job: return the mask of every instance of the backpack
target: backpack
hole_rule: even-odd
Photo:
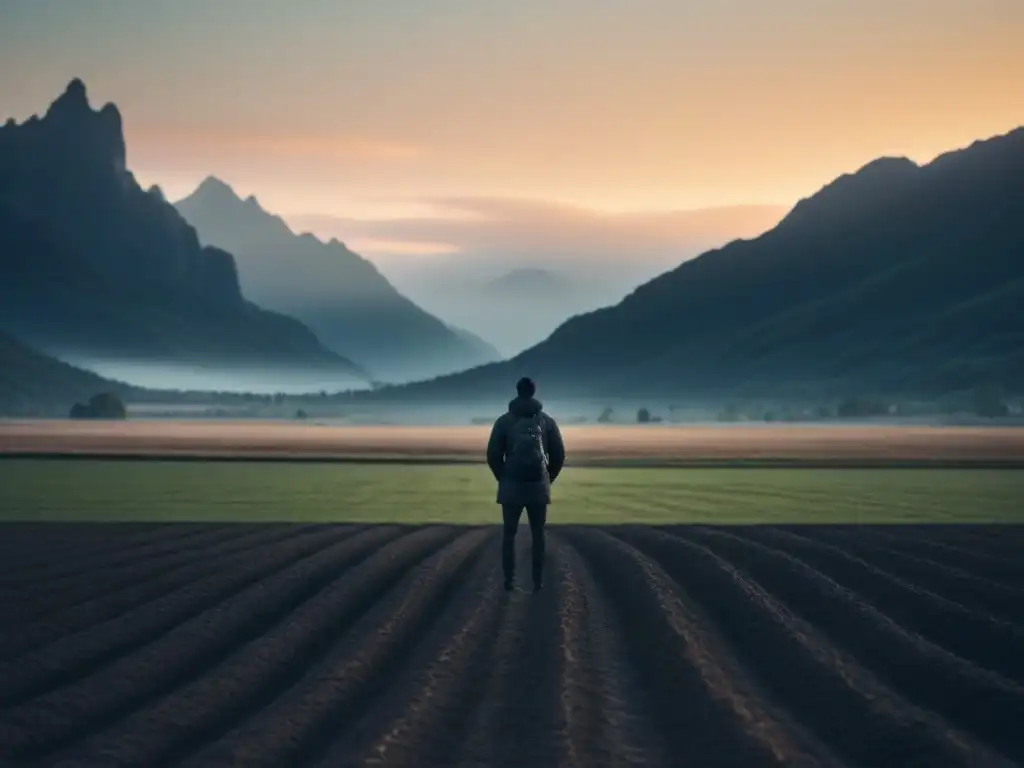
[[[517,419],[510,428],[509,437],[509,448],[506,458],[506,472],[509,479],[524,482],[537,482],[546,479],[548,471],[548,457],[544,447],[541,414],[537,413],[533,417]]]

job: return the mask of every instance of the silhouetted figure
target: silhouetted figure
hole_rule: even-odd
[[[502,507],[503,517],[502,559],[505,591],[513,589],[515,573],[514,543],[522,510],[526,509],[532,535],[532,575],[535,592],[543,586],[543,565],[545,549],[544,532],[548,505],[551,501],[551,486],[563,467],[565,456],[564,444],[558,427],[554,419],[542,412],[543,404],[534,397],[536,388],[532,380],[524,377],[516,383],[517,397],[509,402],[508,411],[495,421],[487,447],[487,463],[498,482],[497,501]]]

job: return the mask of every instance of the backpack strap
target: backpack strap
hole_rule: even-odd
[[[539,432],[540,444],[541,451],[546,466],[549,461],[548,448],[544,426],[544,422],[542,417],[542,413],[539,411],[533,416],[533,422]]]

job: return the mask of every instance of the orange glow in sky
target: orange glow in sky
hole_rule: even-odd
[[[553,201],[612,211],[673,210],[749,203],[789,204],[880,155],[906,155],[917,161],[1024,124],[1024,3],[1019,0],[721,0],[704,3],[675,0],[540,0],[515,3],[480,0],[266,3],[232,0],[157,4],[120,1],[58,5],[1,1],[0,86],[5,112],[19,119],[43,110],[73,75],[85,79],[95,106],[114,100],[124,113],[131,167],[144,184],[159,183],[172,200],[189,192],[205,176],[214,173],[281,214],[407,217],[408,208],[440,197],[495,197]]]

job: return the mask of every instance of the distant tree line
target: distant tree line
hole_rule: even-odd
[[[712,417],[721,423],[756,422],[772,423],[783,422],[801,422],[877,418],[889,416],[899,417],[968,414],[983,418],[1005,418],[1013,413],[1004,389],[997,384],[985,384],[952,400],[935,400],[915,403],[871,395],[853,395],[842,398],[834,406],[823,403],[803,405],[788,403],[767,406],[748,403],[744,405],[732,403],[725,406]],[[636,413],[636,423],[644,424],[662,422],[662,417],[654,415],[648,407],[641,407]],[[608,406],[597,419],[600,424],[613,422],[613,410]],[[679,413],[675,406],[669,406],[670,419],[677,423]],[[700,408],[696,419],[701,421]]]

